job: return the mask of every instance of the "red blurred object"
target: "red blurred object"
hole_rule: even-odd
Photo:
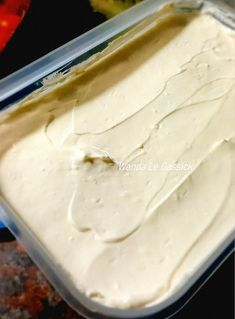
[[[0,52],[2,51],[19,25],[28,9],[30,5],[30,0],[3,0],[5,1],[0,1]]]

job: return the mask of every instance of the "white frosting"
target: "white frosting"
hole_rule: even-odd
[[[0,148],[0,191],[44,246],[55,262],[61,266],[77,288],[100,303],[119,308],[143,307],[161,301],[168,296],[193,273],[213,251],[234,229],[235,197],[235,37],[234,33],[208,15],[186,16],[171,17],[159,23],[144,34],[93,65],[60,87],[42,96],[25,102],[7,118],[2,118],[0,133],[2,137]]]

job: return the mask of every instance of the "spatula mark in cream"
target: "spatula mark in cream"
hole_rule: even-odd
[[[203,152],[199,145],[195,145],[199,140],[203,138],[203,132],[211,126],[215,120],[216,115],[218,120],[220,114],[226,106],[225,104],[228,94],[226,94],[222,105],[216,113],[210,120],[205,128],[192,143],[191,148],[192,149],[197,147],[200,155],[200,160],[195,161],[194,165],[193,170],[185,173],[183,175],[177,184],[173,185],[167,185],[169,181],[169,183],[174,180],[173,175],[179,174],[177,171],[167,175],[165,180],[161,187],[154,195],[147,205],[148,214],[145,216],[151,215],[163,201],[167,199],[175,189],[181,185],[187,177],[188,178],[192,174],[203,161],[205,161],[208,156],[223,144],[225,140],[231,142],[234,137],[233,135],[233,131],[229,132],[229,127],[227,135],[228,134],[227,138],[218,139],[217,143],[211,146],[211,149],[205,149]],[[190,149],[186,149],[176,161],[176,163],[182,162],[186,162],[190,159],[186,156],[188,156]],[[230,116],[235,118],[235,112],[231,107],[230,112]],[[167,188],[171,189],[171,192],[166,193]],[[171,174],[171,179],[169,178]],[[223,120],[221,116],[221,120]]]
[[[222,79],[217,79],[208,83],[207,83],[194,92],[194,93],[181,104],[177,106],[174,110],[167,114],[163,117],[155,124],[148,137],[142,142],[140,146],[130,153],[123,161],[125,163],[129,163],[140,156],[144,155],[144,147],[151,138],[153,134],[157,135],[156,134],[162,122],[177,112],[183,109],[192,107],[196,105],[214,101],[221,99],[227,96],[228,93],[230,93],[234,86],[234,82],[235,78],[220,78]],[[219,91],[220,93],[216,95],[214,90],[223,87],[222,84],[225,84],[225,89],[220,89]],[[215,82],[217,84],[216,88],[214,86]],[[204,89],[207,93],[205,95]],[[198,98],[199,100],[195,99]]]
[[[170,109],[164,109],[164,101],[160,102],[159,100],[151,102],[151,105],[149,105],[127,121],[124,121],[114,128],[101,134],[76,134],[80,139],[78,145],[91,147],[95,146],[108,152],[116,162],[128,162],[144,153],[144,149],[139,148],[142,144],[144,146],[151,137],[152,133],[158,129],[162,121],[173,113],[178,109],[189,107],[191,103],[196,104],[198,98],[201,103],[213,101],[221,98],[228,93],[234,81],[233,79],[227,78],[220,78],[213,81],[206,83],[195,90],[192,95],[188,96],[183,102],[174,106]],[[130,134],[129,137],[129,146],[128,150],[122,147],[126,145],[121,140],[116,138],[116,136],[129,134],[129,132],[133,132],[136,131],[136,134]],[[110,149],[108,141],[104,145],[103,142],[104,138],[111,143],[112,147]],[[206,86],[208,93],[202,96]],[[218,93],[213,92],[216,90],[213,86],[217,88]],[[159,111],[156,114],[154,111],[155,109]],[[143,124],[142,118],[146,119]],[[139,131],[135,128],[139,126]],[[125,153],[125,158],[121,155]],[[171,87],[173,87],[172,83]]]
[[[117,165],[112,162],[107,162],[107,160],[93,159],[92,163],[88,162],[83,163],[83,169],[78,176],[78,183],[77,188],[74,192],[69,206],[69,210],[68,214],[69,220],[79,231],[92,230],[102,241],[111,242],[119,241],[134,232],[142,219],[141,214],[133,213],[137,205],[141,205],[141,200],[137,197],[133,197],[132,188],[130,184],[134,182],[132,179],[128,179],[129,186],[126,185],[126,177],[122,171],[118,170]],[[128,222],[123,224],[123,218]],[[92,193],[92,197],[88,196]]]
[[[135,120],[137,116],[142,118],[143,117],[148,117],[151,122],[147,130],[154,130],[158,124],[160,122],[166,117],[171,114],[176,110],[185,107],[189,106],[194,103],[201,102],[201,103],[218,99],[222,97],[229,92],[234,82],[235,78],[231,78],[223,77],[207,82],[194,91],[191,95],[186,97],[183,101],[176,105],[171,104],[169,108],[165,106],[164,101],[159,100],[162,96],[162,94],[165,91],[171,92],[171,88],[174,88],[174,82],[173,80],[176,76],[176,80],[177,84],[179,80],[177,77],[180,76],[181,72],[169,79],[165,85],[165,88],[162,93],[156,96],[152,101],[143,107],[138,111],[126,119],[107,130],[98,133],[86,132],[76,134],[80,136],[88,135],[93,136],[103,135],[103,134],[122,129],[122,128],[128,121]],[[220,87],[219,93],[215,96],[215,91],[219,88]],[[140,143],[143,144],[147,141],[149,136],[147,138]],[[194,100],[197,98],[200,98],[199,102]],[[156,114],[153,114],[153,110],[156,110]],[[205,91],[207,95],[205,98]],[[134,149],[130,152],[133,153]],[[149,135],[152,133],[149,131]],[[169,84],[171,86],[168,88]],[[217,85],[214,84],[217,83]]]
[[[164,187],[168,174],[165,172],[160,175],[164,177],[158,185],[158,189],[150,200],[149,204],[136,198],[134,203],[129,201],[127,197],[134,198],[131,190],[136,187],[138,180],[135,176],[128,178],[125,172],[119,170],[112,155],[108,154],[108,150],[102,149],[94,153],[94,146],[92,146],[93,150],[89,147],[84,150],[84,156],[81,162],[76,166],[80,168],[77,173],[78,181],[77,190],[74,191],[69,207],[69,219],[79,231],[93,231],[102,241],[111,242],[119,241],[129,236],[141,227],[154,198]],[[224,96],[230,91],[234,78],[230,78],[222,77],[209,82],[208,81],[195,90],[188,96],[188,92],[184,93],[186,96],[179,97],[177,103],[170,103],[167,108],[163,102],[167,99],[162,95],[166,92],[170,94],[174,93],[175,88],[175,84],[180,82],[180,77],[186,72],[191,71],[186,68],[168,79],[164,84],[163,90],[148,104],[144,106],[138,111],[123,121],[104,131],[96,133],[92,133],[84,132],[80,134],[75,132],[74,105],[72,111],[72,117],[68,119],[69,124],[69,128],[62,137],[57,131],[60,131],[59,118],[55,121],[51,116],[46,126],[46,133],[52,143],[58,147],[65,146],[69,136],[76,134],[77,136],[109,134],[111,131],[122,130],[122,126],[139,116],[145,119],[146,112],[156,110],[156,117],[150,117],[153,125],[149,125],[147,138],[143,141],[139,147],[130,153],[132,155],[129,161],[136,159],[143,155],[146,143],[152,139],[153,135],[157,136],[160,124],[178,112],[196,105],[218,100]],[[182,153],[184,153],[188,147],[187,143],[175,159],[177,163]],[[124,218],[128,220],[125,226],[117,224]],[[60,136],[60,141],[53,140],[53,132]],[[116,192],[121,189],[125,195],[126,193],[126,198]],[[140,189],[140,193],[145,191],[143,185],[139,185]],[[93,198],[89,199],[89,193],[97,195]],[[87,173],[91,177],[85,181],[84,178]],[[137,206],[139,214],[133,214]],[[110,196],[106,196],[108,187]],[[79,144],[74,146],[75,151]],[[82,180],[82,187],[79,185]],[[197,135],[192,138],[197,139]],[[202,125],[201,130],[205,129]],[[188,142],[192,144],[193,140]]]
[[[203,46],[201,51],[198,53],[192,58],[181,66],[179,68],[179,72],[169,77],[165,82],[162,88],[158,94],[150,101],[146,104],[142,106],[139,110],[129,116],[125,119],[118,123],[112,126],[105,130],[95,132],[89,131],[85,131],[81,132],[77,131],[76,133],[80,135],[86,134],[90,134],[97,135],[104,133],[114,128],[122,123],[122,122],[127,121],[132,117],[139,112],[144,108],[145,108],[159,97],[167,90],[168,84],[170,81],[176,77],[176,81],[178,80],[178,76],[179,76],[185,72],[189,72],[189,71],[191,64],[192,64],[194,68],[194,65],[201,56],[205,55],[205,61],[208,66],[210,66],[210,60],[207,56],[208,51],[210,54],[211,49],[205,50],[204,51],[204,46]],[[224,74],[224,77],[226,77],[226,74]],[[206,57],[207,59],[209,61],[206,61]],[[212,41],[214,38],[213,36]],[[187,92],[187,91],[188,90],[184,91]]]
[[[49,143],[53,145],[53,143],[50,137],[47,132],[48,128],[50,125],[55,119],[56,118],[55,115],[51,114],[48,116],[48,119],[44,127],[44,133],[46,136],[49,142]]]
[[[158,190],[152,196],[149,203],[142,200],[138,202],[138,210],[139,214],[132,212],[136,211],[137,203],[129,201],[129,197],[132,198],[131,190],[138,185],[138,177],[135,172],[130,173],[132,177],[127,176],[125,172],[119,170],[113,159],[111,162],[113,166],[107,166],[110,162],[102,159],[102,154],[97,154],[90,158],[93,160],[88,160],[81,164],[80,169],[83,173],[78,173],[78,181],[81,181],[82,185],[77,184],[77,190],[74,191],[69,208],[69,219],[79,231],[89,230],[95,232],[101,240],[108,242],[120,241],[128,237],[139,229],[149,214],[148,210],[152,207],[153,201],[159,192],[163,190],[168,176],[168,172],[157,172],[163,176],[163,180],[158,186]],[[190,143],[192,144],[208,126],[218,112],[220,104],[213,108],[210,104],[206,109],[204,105],[199,105],[208,113],[207,117],[203,116],[205,123],[201,126],[200,130],[191,137]],[[176,190],[189,176],[193,172],[190,172],[182,177],[171,190],[158,201],[158,206]],[[169,115],[165,120],[178,113],[184,112],[188,109],[198,107],[196,103],[195,105],[176,110]],[[186,142],[176,159],[177,163],[188,148]],[[124,218],[129,221],[125,226],[119,229],[118,224]],[[121,188],[126,193],[126,197],[119,196],[118,192]],[[197,164],[194,170],[198,167],[208,154],[208,152]],[[146,192],[143,183],[140,187],[140,193]],[[191,126],[190,113],[188,113],[188,121],[186,125]],[[90,176],[89,180],[84,181],[85,173]],[[89,198],[89,193],[96,194],[94,199]],[[105,188],[109,188],[109,195],[106,196]],[[118,206],[118,212],[114,210]],[[155,141],[158,145],[160,142]],[[182,130],[186,130],[183,126]],[[154,204],[154,210],[156,209]]]
[[[184,187],[189,190],[188,194],[189,198],[184,198],[177,204],[180,209],[172,211],[175,203],[174,194],[147,220],[141,229],[123,243],[119,243],[115,246],[110,247],[108,246],[96,257],[86,274],[88,283],[97,291],[106,296],[106,292],[112,292],[114,277],[122,288],[123,296],[128,290],[128,307],[142,307],[163,296],[166,292],[170,290],[173,281],[179,269],[196,244],[206,233],[216,221],[228,198],[231,194],[231,173],[233,168],[234,162],[231,151],[230,146],[223,143],[199,166],[192,176],[192,183],[188,178],[184,183]],[[194,225],[190,232],[182,232],[180,228],[175,227],[171,234],[171,238],[174,242],[177,252],[164,244],[164,240],[162,232],[159,234],[155,230],[163,227],[166,231],[168,224],[161,222],[167,218],[168,223],[176,223],[179,219],[186,229]],[[135,290],[129,283],[127,277],[131,270],[134,269],[133,276],[139,277],[146,260],[148,260],[148,266],[145,270],[145,276],[140,280],[136,281],[138,284],[137,290],[144,283],[146,288],[143,292],[140,290],[139,298],[136,298]],[[101,274],[107,271],[106,286],[102,284]],[[162,254],[168,256],[170,263],[161,263],[161,258]],[[158,278],[159,284],[152,289],[152,278]],[[222,168],[224,160],[227,164],[227,170],[225,175]],[[157,242],[160,256],[154,254]],[[111,267],[109,261],[113,259],[118,261]],[[197,206],[192,209],[189,204],[194,201]],[[205,223],[197,223],[198,219],[203,219]],[[137,248],[142,247],[143,254]],[[163,277],[158,277],[158,273],[161,273]],[[125,264],[125,269],[119,266]],[[151,263],[149,263],[149,256],[151,256]],[[199,184],[202,187],[195,187]],[[200,192],[203,188],[203,194]],[[170,235],[166,234],[165,238]],[[186,217],[190,214],[190,218]]]
[[[77,132],[75,133],[81,136],[84,135],[100,135],[112,130],[118,127],[132,118],[134,118],[137,114],[142,112],[146,107],[152,106],[153,102],[155,102],[157,98],[161,96],[162,94],[166,89],[169,81],[173,78],[185,72],[185,70],[181,70],[176,74],[175,74],[172,76],[164,83],[163,87],[159,93],[150,101],[145,105],[142,106],[139,110],[127,117],[123,120],[108,128],[108,129],[96,132],[87,131],[81,132]]]
[[[170,79],[178,74],[182,73],[186,70],[181,66],[179,66],[176,71],[175,74],[169,74],[168,79],[167,78],[163,81],[159,82],[159,83],[156,88],[156,95],[155,97],[151,95],[151,99],[145,103],[144,102],[142,106],[140,105],[137,109],[135,106],[134,110],[138,109],[137,111],[133,111],[132,115],[130,112],[129,112],[126,118],[128,118],[133,115],[144,107],[152,101],[150,100],[156,99],[157,96],[161,95],[164,91],[168,81],[170,81]],[[110,125],[111,126],[107,127],[107,122],[106,122],[104,130],[96,129],[98,130],[83,129],[78,125],[76,130],[78,135],[79,134],[98,134],[106,131],[119,124],[121,120],[117,120],[113,119],[110,121]],[[89,97],[91,92],[92,88],[97,81],[95,81],[98,76],[99,76],[101,72],[99,72],[91,81],[87,87],[87,88],[82,89],[82,93],[79,107],[83,107],[83,106],[87,107],[86,102],[87,97]],[[207,39],[201,47],[198,52],[197,55],[199,55],[203,53],[205,43],[207,43]],[[109,95],[110,93],[111,97],[115,91],[115,89],[110,89]],[[105,101],[101,100],[100,103],[101,104],[105,103]],[[124,118],[126,117],[123,118],[122,116],[121,122],[126,119]],[[187,63],[191,62],[190,61],[191,59],[190,57]],[[210,39],[214,39],[214,35],[213,37]],[[138,99],[137,101],[137,105],[138,103]],[[93,99],[92,95],[91,98]]]
[[[51,113],[49,114],[48,119],[44,127],[44,133],[48,141],[55,147],[59,149],[65,144],[70,135],[74,133],[74,126],[75,128],[74,122],[75,120],[74,115],[74,111],[77,100],[74,100],[72,104],[74,105],[72,107],[70,101],[67,106],[68,112],[64,112],[64,113],[59,115]],[[67,128],[68,129],[64,130],[64,124],[65,120],[67,123]]]
[[[228,173],[229,176],[225,184],[223,184],[224,188],[223,192],[225,193],[218,204],[218,206],[213,213],[211,213],[212,218],[210,220],[206,226],[201,232],[198,236],[197,238],[185,252],[181,259],[170,276],[168,281],[163,292],[166,293],[171,288],[173,279],[184,262],[190,253],[200,240],[205,236],[212,226],[217,220],[219,216],[220,210],[221,212],[226,204],[228,197],[231,196],[231,191],[232,187],[231,182],[231,174],[229,175]],[[232,165],[232,161],[230,161],[230,166],[226,168],[230,174],[231,172],[234,168]],[[225,143],[227,142],[223,142],[220,146],[221,148],[225,148]],[[234,160],[233,162],[233,166],[235,164]],[[218,148],[217,151],[218,153]],[[235,151],[234,154],[235,156]]]

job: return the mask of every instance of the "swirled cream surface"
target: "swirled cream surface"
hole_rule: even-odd
[[[99,56],[80,72],[75,73],[63,84],[40,96],[35,96],[21,103],[16,110],[1,118],[0,131],[0,192],[45,248],[58,267],[62,268],[75,286],[87,296],[105,305],[118,308],[145,307],[163,300],[188,280],[225,238],[234,231],[235,194],[235,33],[218,22],[211,15],[173,15],[149,26],[143,25],[141,34],[125,44],[125,35],[118,48],[117,42],[110,45],[106,55]]]

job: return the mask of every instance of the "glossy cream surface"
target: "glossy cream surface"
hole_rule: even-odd
[[[141,35],[113,50],[112,46],[118,46],[116,42],[109,47],[109,54],[95,60],[65,83],[40,96],[22,102],[16,110],[0,118],[0,191],[19,216],[28,226],[58,267],[62,268],[76,287],[89,297],[105,305],[118,308],[145,307],[165,299],[188,280],[225,238],[234,231],[235,194],[235,33],[207,14],[196,15],[172,16],[143,29]]]

